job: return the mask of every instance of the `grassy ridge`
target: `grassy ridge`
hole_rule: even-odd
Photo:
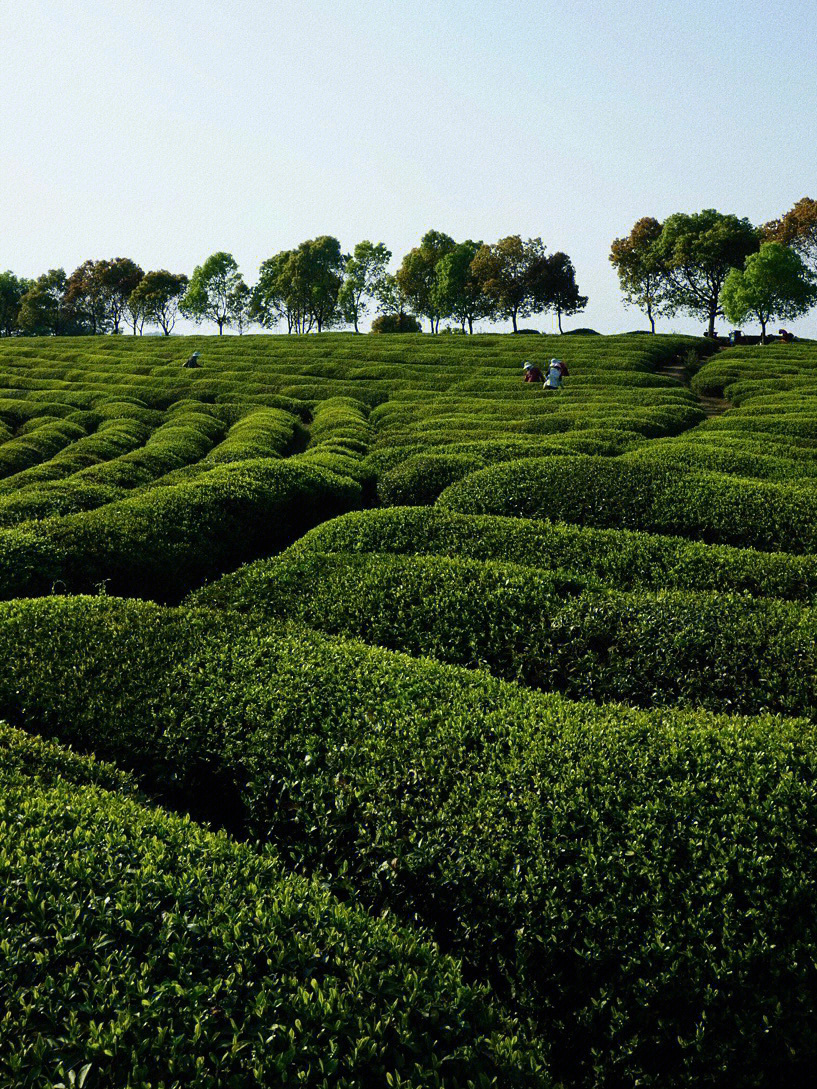
[[[272,841],[291,864],[319,873],[369,904],[421,921],[479,977],[536,1021],[558,1076],[571,1084],[771,1084],[803,1078],[817,1057],[812,1016],[817,984],[810,951],[817,936],[811,902],[815,871],[817,737],[812,724],[782,719],[743,719],[572,704],[471,673],[294,630],[252,631],[240,617],[122,602],[81,599],[3,605],[0,709],[14,720],[110,756],[140,772],[143,784],[212,815],[228,815],[246,834]]]

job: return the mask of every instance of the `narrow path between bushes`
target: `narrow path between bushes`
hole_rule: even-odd
[[[655,367],[655,373],[671,377],[675,379],[687,388],[691,388],[690,379],[685,367],[680,361],[675,359],[666,361]],[[729,402],[723,398],[708,396],[695,395],[707,417],[712,417],[722,414],[731,407]]]

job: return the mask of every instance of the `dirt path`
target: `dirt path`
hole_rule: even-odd
[[[690,389],[690,379],[683,364],[674,360],[663,363],[655,368],[655,373],[674,378],[683,386]],[[728,401],[719,397],[695,395],[707,417],[712,417],[722,414],[731,407]]]

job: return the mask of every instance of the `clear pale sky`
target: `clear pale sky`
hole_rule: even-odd
[[[156,0],[1,0],[0,5],[0,266],[30,277],[60,265],[69,272],[85,259],[130,256],[144,267],[189,272],[215,249],[232,251],[250,284],[263,258],[321,233],[335,234],[347,250],[363,237],[386,242],[398,260],[430,228],[489,242],[510,233],[542,237],[549,249],[570,253],[589,307],[574,323],[609,332],[645,326],[637,311],[624,311],[608,256],[611,239],[628,232],[637,217],[713,207],[761,222],[783,213],[802,195],[817,196],[817,3],[788,0],[569,0],[448,0],[441,4],[416,0],[177,0],[172,5]],[[791,328],[817,337],[817,311]],[[658,328],[698,329],[699,322],[666,318]],[[549,330],[552,319],[540,316],[526,323]]]

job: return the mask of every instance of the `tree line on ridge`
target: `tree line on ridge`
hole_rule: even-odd
[[[565,252],[548,253],[541,239],[511,235],[490,244],[469,239],[459,243],[446,234],[432,229],[404,257],[395,273],[387,270],[393,255],[384,242],[360,241],[348,255],[335,237],[324,234],[262,261],[255,285],[247,285],[232,254],[214,252],[188,276],[163,269],[145,272],[133,259],[87,260],[69,275],[54,268],[32,280],[0,272],[0,335],[91,335],[129,331],[136,335],[151,326],[169,336],[179,316],[243,332],[251,325],[301,334],[348,326],[359,332],[361,320],[374,314],[372,332],[419,332],[424,319],[433,334],[446,319],[473,333],[475,321],[510,321],[516,333],[519,320],[547,312],[555,314],[562,333],[562,317],[581,313],[589,300],[579,292],[574,265]],[[675,213],[662,222],[650,216],[640,218],[627,236],[613,240],[610,254],[626,303],[643,310],[654,333],[657,317],[684,313],[705,322],[707,335],[713,336],[718,316],[738,324],[750,319],[759,322],[763,340],[770,320],[791,320],[807,312],[817,301],[817,201],[805,197],[783,216],[756,228],[748,219],[710,209],[695,213]]]

